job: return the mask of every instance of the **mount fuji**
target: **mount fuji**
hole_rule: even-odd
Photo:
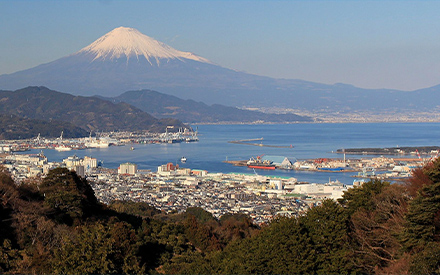
[[[0,89],[16,90],[28,86],[45,86],[52,89],[77,95],[98,95],[106,97],[113,97],[128,91],[149,89],[186,99],[190,99],[210,104],[221,104],[229,106],[266,107],[274,107],[300,109],[315,111],[322,110],[340,112],[356,110],[366,110],[371,111],[387,109],[435,109],[440,99],[438,93],[439,87],[412,92],[380,89],[375,90],[358,88],[351,85],[343,84],[329,85],[293,79],[277,79],[240,72],[217,65],[207,59],[189,52],[180,51],[141,33],[134,28],[118,27],[77,52],[63,58],[25,70],[0,76]]]

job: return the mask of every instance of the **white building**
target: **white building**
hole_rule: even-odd
[[[125,174],[132,175],[136,174],[137,170],[137,166],[136,164],[130,163],[127,162],[127,163],[120,164],[119,168],[118,166],[118,174]]]
[[[85,169],[97,168],[97,159],[86,156],[84,158],[80,158],[75,155],[74,156],[70,156],[66,159],[63,159],[63,163],[67,166],[66,167],[71,169],[77,166],[84,166]]]
[[[270,179],[269,185],[275,189],[278,190],[282,190],[283,188],[283,184],[281,180],[279,179]]]
[[[78,157],[75,154],[74,156],[70,156],[66,159],[63,159],[63,163],[65,164],[67,168],[71,169],[82,164],[82,160]]]
[[[92,158],[87,156],[85,156],[83,160],[83,166],[87,169],[93,168],[97,168],[97,165],[98,163],[96,158]]]
[[[323,197],[323,196],[328,198],[335,199],[341,198],[344,192],[347,191],[347,186],[339,184],[331,185],[333,184],[321,184],[312,183],[308,184],[300,184],[294,185],[294,189],[292,190],[294,193],[305,194],[307,195]]]

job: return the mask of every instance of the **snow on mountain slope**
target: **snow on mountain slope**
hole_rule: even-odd
[[[208,60],[189,52],[185,52],[177,50],[144,34],[133,28],[119,27],[104,35],[88,46],[80,50],[77,54],[86,53],[91,53],[95,55],[94,60],[101,59],[105,60],[110,59],[110,60],[120,58],[125,56],[128,60],[132,57],[138,58],[140,56],[144,56],[151,65],[153,61],[158,65],[160,65],[160,59],[188,59],[206,63],[212,63]]]

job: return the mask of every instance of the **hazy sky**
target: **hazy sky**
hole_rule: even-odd
[[[145,34],[182,51],[190,51],[224,67],[261,75],[279,78],[293,78],[331,84],[340,82],[366,88],[385,88],[405,90],[413,90],[440,84],[440,1],[315,1],[311,0],[297,1],[162,1],[26,1],[0,0],[0,74],[10,73],[52,61],[80,50],[114,28],[122,26],[135,28]]]

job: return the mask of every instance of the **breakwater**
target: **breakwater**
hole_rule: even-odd
[[[338,149],[335,153],[342,154],[367,155],[437,155],[440,150],[440,146],[417,146],[415,147],[399,147],[377,148],[356,148]]]

